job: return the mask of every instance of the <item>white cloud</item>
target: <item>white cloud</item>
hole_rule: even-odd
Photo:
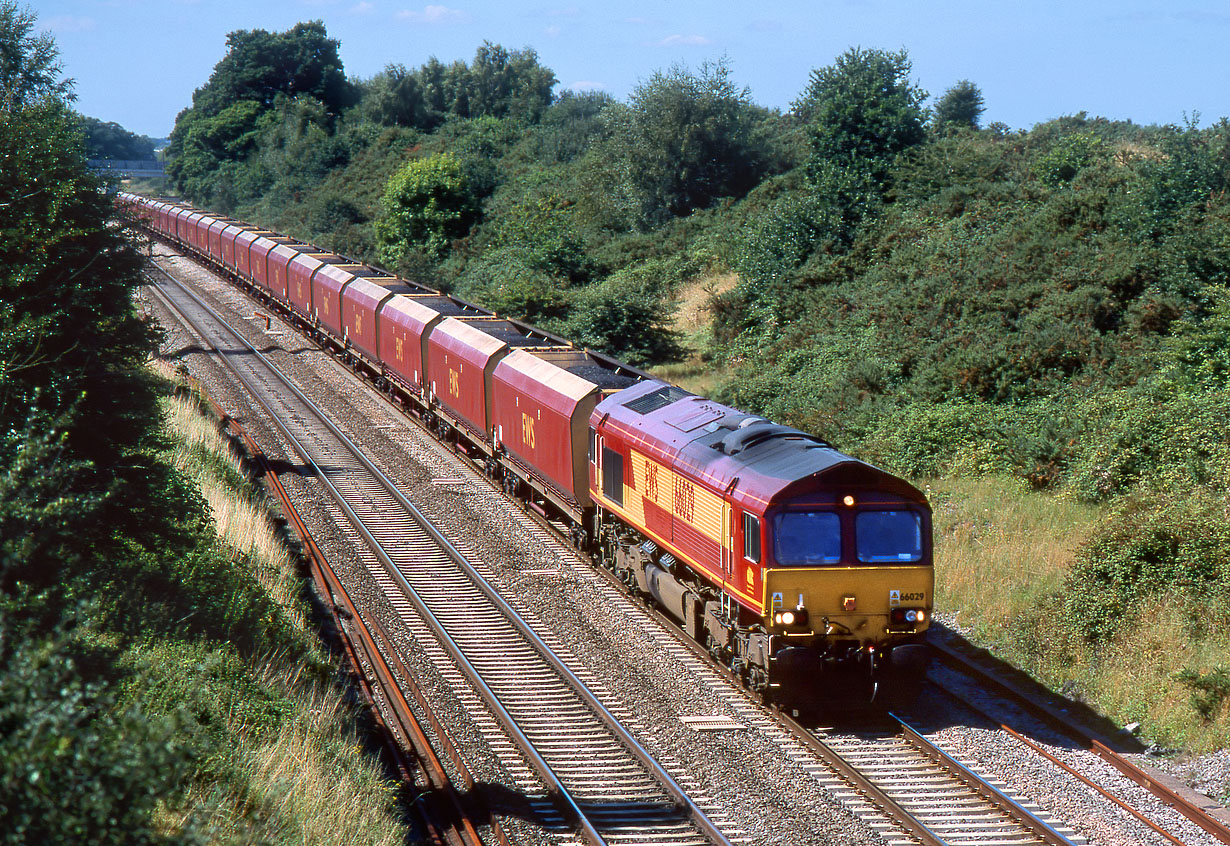
[[[709,38],[699,35],[683,35],[675,34],[668,37],[657,42],[655,46],[675,46],[679,45],[694,46],[698,46],[711,44],[712,42]]]
[[[605,83],[594,81],[577,81],[566,86],[569,90],[580,91],[603,91],[609,89]]]
[[[543,30],[544,34],[545,35],[550,38],[557,38],[561,33],[561,27],[552,25]]]
[[[371,13],[375,8],[374,4],[365,0],[363,0],[349,10],[350,14],[361,15],[365,15]]]
[[[95,30],[96,22],[93,18],[67,15],[61,15],[49,18],[43,22],[43,28],[56,33],[82,32]]]
[[[397,18],[414,23],[437,24],[465,23],[471,20],[471,16],[462,10],[454,9],[441,5],[426,5],[422,11],[404,10],[398,13]]]

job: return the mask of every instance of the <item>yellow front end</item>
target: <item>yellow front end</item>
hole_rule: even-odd
[[[764,616],[771,632],[800,646],[813,645],[823,651],[825,646],[840,643],[844,646],[877,647],[921,633],[929,627],[933,602],[934,576],[930,565],[864,565],[774,569],[765,571]],[[797,613],[799,607],[805,611],[805,620]]]

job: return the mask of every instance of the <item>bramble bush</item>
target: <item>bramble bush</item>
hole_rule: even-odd
[[[1169,597],[1171,602],[1197,605],[1189,617],[1189,636],[1199,637],[1230,622],[1224,609],[1225,588],[1230,584],[1230,524],[1226,519],[1226,491],[1199,486],[1184,493],[1144,486],[1118,503],[1079,552],[1064,589],[1064,621],[1067,627],[1094,642],[1113,636],[1121,620],[1129,617],[1150,598]]]

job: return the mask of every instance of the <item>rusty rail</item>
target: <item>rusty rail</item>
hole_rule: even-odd
[[[1107,742],[1075,724],[1056,709],[1039,701],[1016,684],[991,673],[970,658],[943,644],[932,643],[932,649],[944,660],[1022,706],[1038,719],[1059,729],[1112,766],[1127,778],[1148,791],[1184,816],[1221,843],[1230,844],[1230,812],[1169,777],[1149,772],[1113,750]],[[1147,824],[1174,844],[1180,841],[1153,824]],[[1020,735],[1006,726],[1002,726],[1016,736]],[[1133,810],[1133,815],[1143,820],[1142,816]]]

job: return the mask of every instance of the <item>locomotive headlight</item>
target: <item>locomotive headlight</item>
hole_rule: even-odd
[[[918,610],[916,613],[916,619],[918,623],[923,623],[926,619],[926,612],[922,610]]]
[[[788,609],[775,612],[773,616],[773,621],[775,625],[783,627],[799,627],[806,626],[808,622],[808,614],[805,608],[801,606],[794,609]]]

